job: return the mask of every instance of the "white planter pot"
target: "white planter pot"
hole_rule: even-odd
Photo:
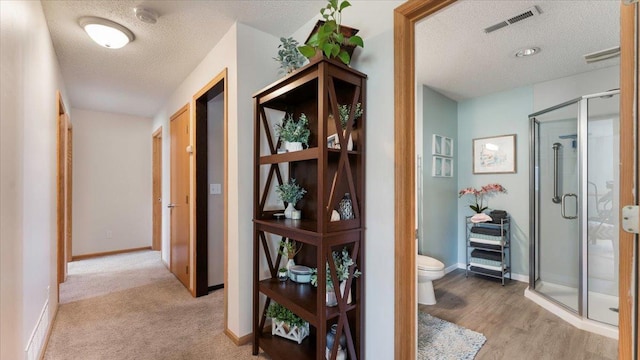
[[[276,335],[281,337],[295,341],[300,344],[305,337],[309,335],[309,323],[307,322],[301,327],[293,326],[295,327],[290,327],[288,323],[285,324],[283,321],[279,321],[275,319],[272,319],[272,335]]]
[[[285,218],[290,219],[292,218],[292,212],[296,210],[293,203],[288,203],[288,205],[284,212]]]
[[[334,290],[333,289],[329,290],[329,288],[326,293],[326,304],[331,307],[337,305],[337,298]],[[343,297],[345,296],[345,293],[346,281],[341,281],[339,286]],[[351,304],[352,302],[351,292],[349,291],[347,295],[347,304]]]
[[[299,151],[303,150],[303,147],[301,142],[289,142],[285,141],[284,145],[286,150],[289,152]]]

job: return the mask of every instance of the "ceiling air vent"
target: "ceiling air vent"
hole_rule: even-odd
[[[536,5],[518,14],[491,26],[484,29],[484,33],[490,33],[497,30],[524,20],[541,14],[540,10]]]

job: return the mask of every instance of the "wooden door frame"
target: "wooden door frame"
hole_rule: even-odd
[[[160,202],[160,210],[159,214],[156,213],[155,208],[158,204],[157,196],[162,200],[162,135],[163,127],[161,126],[152,133],[152,147],[153,145],[152,154],[153,158],[152,161],[152,209],[152,250],[161,251],[162,249],[162,202]],[[159,190],[156,194],[156,188],[155,181],[158,181]],[[155,154],[156,146],[158,146],[159,154]]]
[[[394,137],[395,165],[395,273],[404,276],[396,276],[395,291],[395,359],[416,359],[417,341],[416,255],[417,251],[414,239],[415,219],[415,172],[414,168],[415,146],[414,141],[404,141],[415,137],[415,24],[422,19],[452,4],[457,0],[409,0],[394,10],[395,133]],[[638,98],[634,98],[634,80],[639,80],[634,72],[634,11],[628,6],[621,5],[622,9],[621,34],[621,129],[638,123],[637,113],[634,113],[634,102],[637,108]],[[631,297],[631,272],[633,268],[632,243],[634,236],[623,235],[621,230],[620,252],[628,250],[625,256],[620,256],[620,321],[619,359],[628,359],[632,358],[632,344],[638,340],[633,338],[631,315],[632,304]],[[634,175],[634,165],[640,167],[637,160],[633,163],[633,157],[630,153],[626,160],[621,157],[621,183]],[[621,131],[621,148],[633,138],[633,131]],[[628,194],[620,198],[621,203],[631,196]]]
[[[224,110],[223,119],[223,169],[224,175],[222,194],[223,192],[223,213],[224,279],[223,287],[227,285],[227,269],[228,205],[228,93],[227,68],[224,69],[193,95],[191,103],[193,111],[191,119],[192,131],[191,144],[195,144],[194,149],[194,155],[191,160],[192,198],[191,209],[193,215],[192,230],[192,249],[193,269],[191,281],[194,285],[192,292],[193,296],[208,295],[208,171],[207,120],[207,112],[206,105],[209,100],[222,93]],[[224,314],[225,332],[227,328],[227,292],[224,292]]]
[[[169,181],[170,185],[169,200],[171,203],[171,193],[172,181],[171,177],[174,170],[171,166],[171,155],[174,150],[171,145],[171,122],[183,113],[190,111],[190,104],[187,103],[174,113],[169,119],[170,157],[170,172]],[[173,260],[174,255],[173,252],[173,234],[171,214],[170,212],[169,222],[170,224],[169,241],[169,270],[175,275],[174,271]],[[190,231],[189,238],[189,252],[188,250],[189,258],[189,268],[193,269],[191,260],[192,250],[193,249],[191,239],[192,235],[191,230],[191,224],[193,220],[191,211],[189,211],[189,224],[188,226]],[[189,271],[189,285],[187,288],[192,291],[193,284],[191,278],[193,271]],[[192,199],[191,188],[189,191],[189,198]],[[191,123],[189,121],[190,133],[192,133]],[[191,155],[190,157],[189,164],[191,161]]]
[[[66,228],[65,245],[66,263],[73,261],[72,246],[72,198],[73,180],[72,176],[73,142],[73,127],[67,114],[66,152],[66,169],[65,167],[66,175],[66,196],[65,200],[66,204]]]
[[[57,174],[56,172],[57,214],[57,250],[57,269],[58,301],[59,299],[59,285],[66,280],[68,259],[72,256],[68,236],[67,235],[70,230],[71,218],[71,207],[66,205],[69,199],[67,195],[72,190],[70,186],[67,164],[67,152],[70,120],[63,101],[60,91],[56,91],[56,160]]]
[[[625,5],[621,4],[621,28],[620,35],[621,53],[620,66],[621,70],[620,91],[620,189],[636,188],[636,196],[631,192],[620,192],[620,206],[632,204],[638,204],[637,188],[640,177],[640,155],[637,142],[634,143],[634,123],[640,136],[638,112],[638,106],[640,102],[640,95],[638,91],[640,80],[638,69],[638,44],[640,37],[637,32],[640,5]],[[633,285],[634,257],[637,266],[637,243],[638,235],[627,233],[620,226],[619,241],[619,330],[618,359],[631,359],[634,353],[639,360],[640,354],[637,353],[638,338],[637,331],[637,287]],[[637,152],[627,151],[623,149],[635,149]],[[634,325],[636,329],[634,340]],[[634,178],[634,171],[638,172]],[[622,213],[618,216],[622,220]],[[636,296],[632,294],[634,288]]]

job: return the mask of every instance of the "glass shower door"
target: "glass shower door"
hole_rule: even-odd
[[[588,318],[616,326],[618,325],[618,288],[619,214],[619,190],[620,136],[619,98],[618,94],[592,97],[588,99],[588,119],[587,192],[586,196],[587,204],[587,260],[588,293],[587,314]]]
[[[579,104],[576,100],[550,109],[544,112],[531,115],[533,143],[532,160],[534,164],[532,179],[535,190],[532,195],[535,250],[532,260],[535,277],[533,286],[536,291],[576,312],[581,312],[580,299],[579,295],[582,291],[580,278],[581,258],[580,210],[582,200],[580,194],[580,169]]]

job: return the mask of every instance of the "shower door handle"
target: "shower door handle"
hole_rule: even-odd
[[[570,193],[568,194],[563,194],[561,202],[562,202],[561,209],[561,216],[566,219],[576,219],[579,217],[577,216],[578,210],[578,197],[576,194]],[[576,215],[574,216],[567,216],[565,207],[566,203],[566,198],[567,198],[572,196],[575,200]]]
[[[561,201],[559,194],[559,150],[562,145],[559,143],[554,143],[552,147],[553,151],[554,167],[553,166],[554,171],[553,176],[553,196],[552,201],[557,204],[564,201],[564,195]]]

